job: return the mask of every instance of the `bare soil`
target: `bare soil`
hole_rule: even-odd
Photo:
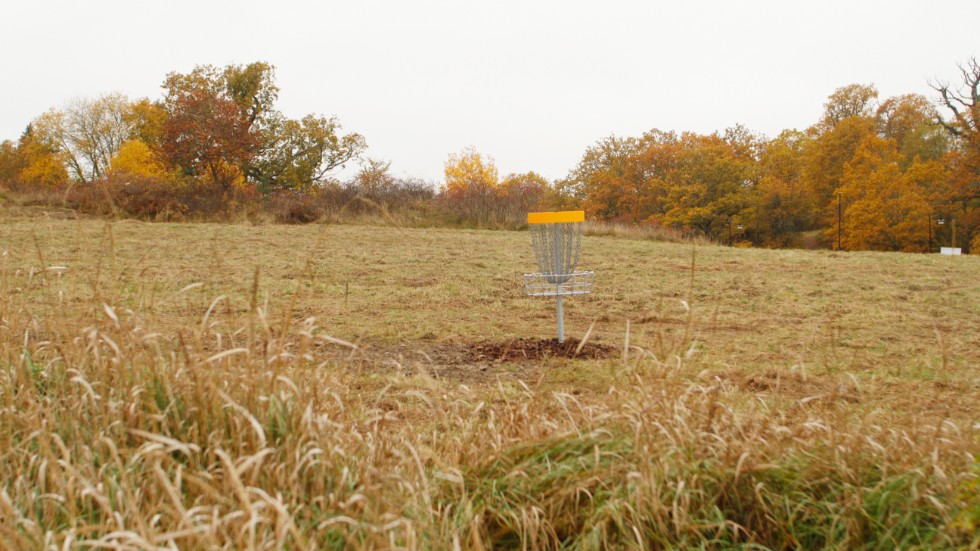
[[[575,339],[568,339],[563,343],[559,343],[557,339],[544,339],[518,338],[500,342],[481,342],[470,346],[468,359],[473,362],[491,361],[496,362],[516,362],[554,358],[600,359],[610,357],[616,353],[616,349],[607,345],[588,341],[579,349],[581,340]]]

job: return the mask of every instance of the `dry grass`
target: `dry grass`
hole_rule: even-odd
[[[702,245],[710,244],[710,240],[692,235],[677,229],[659,226],[617,222],[597,221],[590,220],[585,223],[583,233],[588,236],[612,236],[624,238],[676,243],[689,243],[693,242]]]
[[[468,352],[476,346],[553,335],[552,303],[522,297],[518,275],[533,268],[527,233],[339,226],[255,226],[63,220],[35,209],[0,209],[0,548],[344,548],[585,548],[726,546],[895,548],[976,546],[980,507],[979,469],[980,327],[978,259],[895,254],[743,250],[715,247],[686,245],[593,236],[585,238],[582,266],[599,272],[597,293],[567,301],[569,334],[624,351],[606,359],[482,360]]]

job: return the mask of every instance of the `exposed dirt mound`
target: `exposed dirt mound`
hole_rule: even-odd
[[[615,349],[610,346],[592,342],[588,342],[578,351],[580,341],[571,338],[560,344],[557,339],[550,339],[544,340],[524,338],[500,342],[488,342],[476,343],[468,350],[467,359],[474,362],[498,361],[505,362],[516,362],[549,358],[570,358],[595,359],[608,357],[615,353]]]

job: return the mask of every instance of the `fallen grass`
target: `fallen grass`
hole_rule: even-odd
[[[668,548],[672,547],[869,548],[978,546],[978,327],[976,261],[905,255],[807,253],[700,248],[693,261],[689,246],[589,237],[582,265],[606,273],[596,296],[570,302],[569,327],[581,334],[593,323],[592,339],[627,351],[608,359],[473,363],[462,351],[474,343],[550,334],[553,321],[548,304],[523,298],[510,272],[531,262],[524,233],[340,227],[169,225],[54,220],[33,214],[4,217],[0,232],[0,548],[196,548]]]

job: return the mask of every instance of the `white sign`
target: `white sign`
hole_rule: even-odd
[[[945,247],[941,247],[941,255],[961,255],[961,248]]]

